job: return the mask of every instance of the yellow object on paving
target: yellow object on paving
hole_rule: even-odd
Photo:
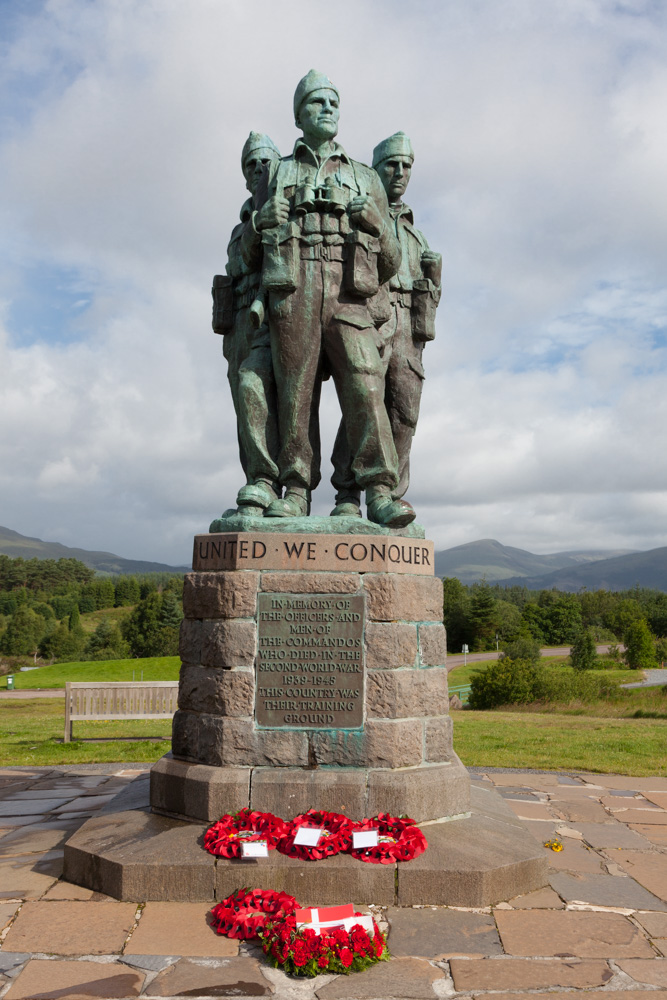
[[[546,850],[551,870],[548,886],[481,910],[444,907],[376,907],[376,916],[388,931],[392,960],[353,976],[323,976],[298,983],[266,965],[255,942],[241,943],[217,935],[207,921],[211,903],[136,901],[120,902],[61,880],[63,845],[75,830],[131,781],[145,781],[149,766],[116,765],[0,769],[0,995],[8,1000],[42,997],[97,998],[244,996],[328,1000],[375,1000],[386,996],[430,1000],[459,994],[487,1000],[529,1000],[557,989],[561,1000],[600,1000],[619,990],[627,1000],[667,995],[667,779],[587,774],[562,774],[475,769],[472,780],[497,789],[520,820]]]

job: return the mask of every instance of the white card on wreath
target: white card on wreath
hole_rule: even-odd
[[[251,858],[268,857],[268,846],[266,841],[244,841],[242,844],[242,858]]]
[[[353,831],[353,849],[358,850],[356,849],[368,848],[378,846],[379,840],[379,833],[377,829],[372,830],[360,831]]]
[[[304,826],[299,826],[294,837],[294,844],[302,846],[317,846],[323,834],[323,828],[319,828]]]

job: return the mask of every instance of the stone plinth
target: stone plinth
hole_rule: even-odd
[[[196,536],[192,573],[185,577],[179,703],[173,726],[172,753],[152,770],[151,803],[154,811],[204,822],[245,805],[289,817],[310,807],[327,808],[358,819],[384,811],[409,814],[420,821],[465,814],[469,807],[468,776],[452,749],[452,729],[448,711],[445,631],[442,622],[442,584],[433,574],[433,543],[426,540],[396,535],[298,534],[247,531]]]

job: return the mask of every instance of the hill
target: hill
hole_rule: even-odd
[[[575,569],[584,565],[610,559],[612,557],[628,555],[628,550],[587,550],[539,555],[515,547],[505,546],[493,539],[484,539],[457,546],[435,553],[435,571],[438,576],[456,577],[468,585],[484,578],[490,583],[512,581],[526,584],[528,579],[549,574],[564,569]]]
[[[0,554],[15,558],[21,557],[25,559],[35,558],[44,559],[74,558],[100,573],[112,575],[138,574],[156,572],[188,572],[191,567],[176,567],[156,562],[126,559],[108,552],[86,550],[22,535],[10,529],[0,526]]]
[[[576,592],[583,587],[591,591],[601,589],[617,591],[639,586],[667,592],[667,547],[661,547],[649,551],[633,553],[600,560],[593,563],[563,568],[550,573],[527,578],[518,576],[500,581],[503,585],[522,584],[532,589],[547,589],[556,588],[563,591]]]

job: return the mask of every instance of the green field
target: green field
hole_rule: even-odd
[[[550,770],[580,770],[602,773],[617,773],[638,776],[667,776],[667,719],[606,718],[589,714],[571,715],[550,711],[533,712],[500,710],[479,712],[466,710],[454,713],[454,747],[464,764],[471,766],[517,767]]]
[[[475,674],[484,670],[493,663],[498,662],[494,660],[484,660],[486,661],[469,662],[468,664],[455,667],[448,675],[449,686],[469,685],[472,679]],[[605,676],[616,679],[621,683],[630,683],[641,680],[641,672],[622,668],[604,669]],[[550,656],[541,658],[540,663],[545,666],[553,667],[560,666],[569,668],[569,657]]]
[[[36,698],[18,700],[0,699],[0,766],[23,765],[49,765],[100,762],[154,762],[170,750],[171,720],[139,720],[73,723],[74,740],[67,744],[63,743],[65,702],[63,698]],[[82,739],[95,740],[108,740],[108,742],[81,742]]]
[[[24,672],[18,672],[13,675],[15,689],[33,689],[64,688],[66,681],[137,681],[178,680],[179,676],[180,660],[178,656],[69,663],[59,663]],[[7,678],[3,676],[0,680],[0,687],[7,688]]]

